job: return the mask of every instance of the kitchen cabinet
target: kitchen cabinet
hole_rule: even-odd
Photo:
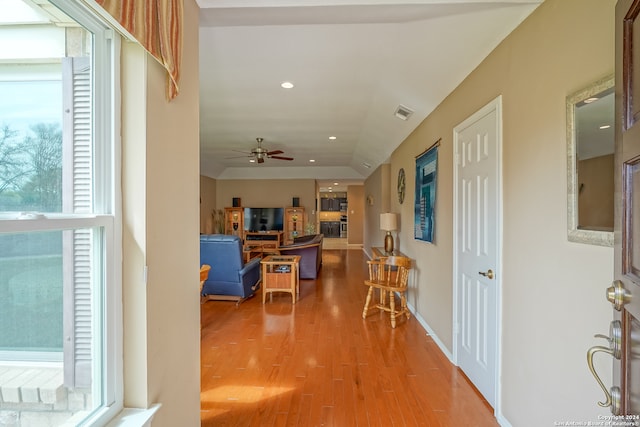
[[[331,238],[340,238],[340,221],[320,221],[320,230],[324,237]]]
[[[321,211],[335,211],[339,210],[339,204],[336,203],[338,199],[328,198],[322,198],[321,201]],[[337,205],[337,210],[336,208]]]
[[[334,211],[336,212],[341,211],[341,205],[344,206],[344,210],[346,210],[346,204],[347,198],[321,198],[321,211]]]

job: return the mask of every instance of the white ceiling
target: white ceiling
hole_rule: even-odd
[[[197,0],[200,10],[200,122],[201,174],[220,179],[265,178],[315,178],[323,185],[361,182],[378,166],[388,160],[391,153],[452,90],[516,27],[540,4],[541,0],[223,0]],[[263,147],[269,150],[281,150],[294,161],[267,159],[263,164],[252,164],[236,150],[248,152],[255,147],[257,137],[264,138]],[[396,118],[394,112],[400,104],[414,111],[406,122]],[[283,81],[292,81],[296,87],[286,90],[279,86]],[[425,148],[434,141],[425,141]]]

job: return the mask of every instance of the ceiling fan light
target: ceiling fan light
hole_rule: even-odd
[[[249,154],[251,158],[250,161],[252,163],[256,163],[261,164],[265,162],[265,159],[274,159],[292,161],[295,159],[291,157],[282,156],[279,154],[284,154],[284,151],[280,150],[274,150],[270,151],[266,148],[263,148],[261,145],[264,139],[261,137],[256,137],[257,146],[252,149]]]
[[[285,89],[290,89],[294,87],[294,84],[288,81],[286,81],[281,83],[281,87]]]

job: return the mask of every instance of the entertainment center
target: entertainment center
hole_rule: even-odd
[[[262,207],[225,207],[225,234],[235,235],[243,239],[245,245],[260,246],[266,250],[271,249],[276,249],[281,245],[293,243],[294,239],[303,236],[306,222],[305,207],[270,208]]]
[[[263,252],[277,252],[279,246],[284,245],[283,235],[284,237],[284,232],[280,231],[272,231],[250,232],[245,232],[244,242],[246,247],[260,247]]]

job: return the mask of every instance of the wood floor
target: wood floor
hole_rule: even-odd
[[[373,310],[365,321],[361,317],[366,290],[363,284],[366,271],[366,258],[361,250],[325,250],[320,277],[316,280],[301,280],[299,301],[292,306],[290,294],[273,294],[273,301],[263,305],[260,293],[238,306],[234,302],[212,301],[202,304],[201,377],[201,419],[204,426],[497,426],[493,411],[456,367],[452,366],[415,318],[400,320],[395,331],[390,327],[388,315]]]

